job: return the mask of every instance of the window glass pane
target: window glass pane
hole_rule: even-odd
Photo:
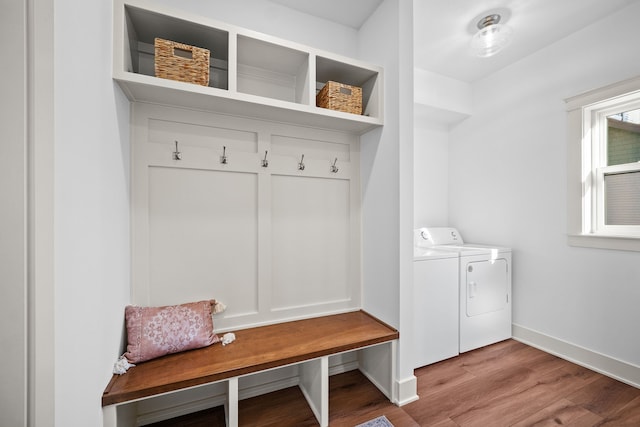
[[[607,133],[607,166],[636,162],[640,161],[640,109],[637,109],[612,115],[607,117],[608,126]]]
[[[604,175],[605,207],[605,225],[640,225],[640,171],[623,173],[609,174]]]

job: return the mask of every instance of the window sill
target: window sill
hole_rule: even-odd
[[[615,236],[609,235],[577,234],[569,234],[567,237],[569,246],[617,250],[632,251],[640,251],[640,237]]]

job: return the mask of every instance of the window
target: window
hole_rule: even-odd
[[[599,109],[599,103],[589,109],[595,117],[595,123],[592,123],[591,142],[592,157],[591,186],[595,193],[592,199],[593,223],[592,232],[614,235],[640,236],[640,162],[640,113],[640,102],[636,101],[629,105],[616,105],[610,108]]]
[[[640,251],[640,77],[584,94],[567,100],[568,114],[568,225],[569,243],[573,245]]]

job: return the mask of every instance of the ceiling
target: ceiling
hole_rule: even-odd
[[[473,82],[525,57],[638,0],[483,0],[479,1],[463,0],[414,0],[414,66],[465,82]],[[308,14],[358,29],[378,7],[382,0],[272,0],[272,1]],[[504,22],[513,28],[513,42],[504,50],[491,58],[478,58],[470,56],[468,47],[469,41],[475,31],[477,21],[493,12],[501,13]]]
[[[338,23],[358,30],[362,25],[377,8],[381,4],[383,0],[270,0],[273,2],[304,13]]]

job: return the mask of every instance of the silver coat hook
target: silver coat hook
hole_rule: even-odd
[[[221,157],[220,158],[220,163],[225,164],[227,164],[226,147],[227,146],[223,146],[223,153]]]
[[[301,159],[298,165],[298,170],[302,170],[301,171],[305,169],[304,160],[304,154],[302,154]]]
[[[267,157],[268,151],[265,151],[265,155],[263,160],[262,161],[262,167],[268,167],[269,163],[267,159]]]
[[[175,140],[175,151],[171,154],[173,154],[173,160],[181,160],[182,158],[182,153],[179,151],[178,146],[178,142],[179,141]]]
[[[338,158],[337,160],[337,156],[334,161],[332,166],[331,166],[330,170],[332,173],[336,173],[340,170],[339,169],[336,165]]]

